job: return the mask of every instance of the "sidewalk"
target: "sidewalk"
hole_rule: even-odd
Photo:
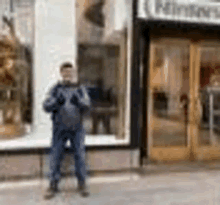
[[[88,205],[137,205],[199,205],[220,204],[220,171],[216,170],[204,170],[196,172],[160,173],[156,175],[150,175],[140,176],[134,173],[126,174],[118,174],[92,177],[89,179],[91,194],[88,198],[82,198],[76,191],[76,181],[72,178],[66,178],[61,182],[60,187],[62,191],[59,195],[51,200],[47,201],[43,199],[43,195],[48,183],[46,180],[35,180],[29,181],[1,183],[0,186],[0,204],[21,205],[33,205],[37,204],[42,205]]]
[[[198,162],[200,161],[194,161],[190,162],[190,161],[177,162],[157,163],[150,163],[146,161],[145,160],[145,165],[143,165],[143,169],[142,170],[141,168],[139,173],[143,175],[157,175],[161,173],[180,172],[197,172],[206,171],[219,170],[220,172],[220,161],[218,160],[212,161],[204,161]]]

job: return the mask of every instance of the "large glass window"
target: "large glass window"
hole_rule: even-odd
[[[107,26],[105,24],[108,13],[104,13],[103,9],[106,4],[101,1],[85,1],[76,0],[76,4],[77,48],[77,62],[80,84],[86,84],[89,88],[89,93],[92,100],[92,109],[89,115],[84,118],[84,123],[87,134],[86,144],[91,145],[109,145],[124,144],[130,142],[124,138],[130,134],[124,132],[128,129],[128,111],[129,89],[127,75],[127,58],[128,52],[127,48],[128,36],[128,30],[126,27],[114,36],[114,31],[112,33],[115,39],[105,40],[104,34]],[[8,138],[11,136],[23,136],[31,132],[33,123],[39,119],[33,119],[33,60],[34,36],[34,19],[40,22],[41,18],[34,15],[35,4],[35,0],[5,0],[0,2],[0,103],[0,136]],[[50,9],[45,9],[45,19],[49,18],[49,13]],[[35,132],[32,139],[40,140],[40,137]],[[35,105],[39,102],[35,98]],[[48,46],[48,54],[50,50]]]

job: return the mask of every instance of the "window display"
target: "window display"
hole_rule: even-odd
[[[8,138],[13,136],[22,135],[28,132],[28,128],[30,128],[32,120],[32,104],[32,94],[31,90],[32,84],[32,60],[33,34],[33,28],[32,30],[34,5],[32,1],[21,0],[16,2],[10,1],[1,2],[0,13],[1,11],[0,22],[1,29],[0,38],[0,120],[1,138]]]

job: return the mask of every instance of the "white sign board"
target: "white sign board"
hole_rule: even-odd
[[[198,1],[194,0],[158,0],[139,0],[138,5],[138,18],[144,19],[147,20],[167,20],[187,22],[201,23],[214,24],[220,24],[220,3],[215,3],[214,1],[208,0],[202,0]]]

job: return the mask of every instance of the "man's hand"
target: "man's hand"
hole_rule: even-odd
[[[65,99],[64,95],[60,92],[59,93],[57,99],[58,104],[63,105],[65,103]]]

